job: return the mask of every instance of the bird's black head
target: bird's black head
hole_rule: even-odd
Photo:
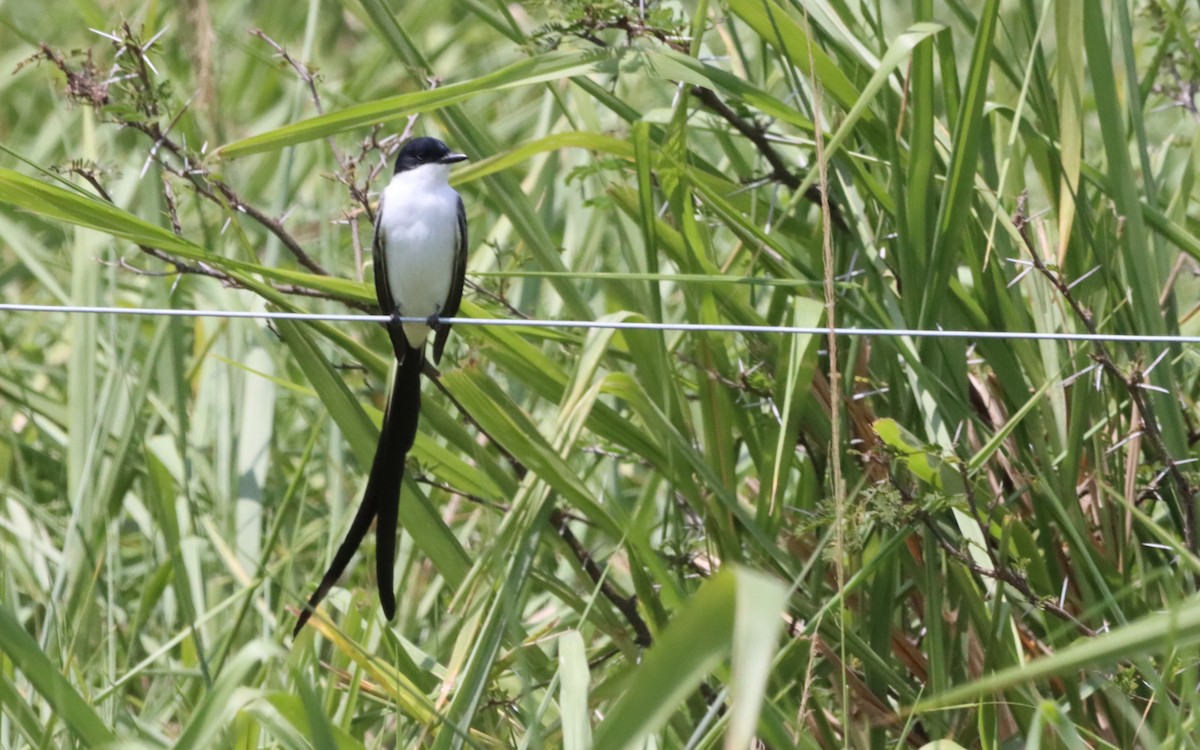
[[[468,159],[464,154],[452,152],[442,141],[431,137],[418,137],[407,141],[402,147],[398,153],[395,165],[396,174],[429,164],[439,164],[448,165]]]

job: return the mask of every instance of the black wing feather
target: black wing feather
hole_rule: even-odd
[[[464,203],[459,197],[457,207],[457,244],[452,274],[451,287],[447,300],[440,313],[440,317],[453,317],[458,313],[462,297],[467,259],[468,236]],[[433,356],[435,363],[439,363],[451,326],[450,324],[438,324],[435,333]]]
[[[376,212],[372,249],[374,270],[374,281],[377,299],[382,314],[396,316],[399,312],[394,302],[388,282],[388,274],[385,232],[382,226],[382,217],[384,213],[384,198],[381,193]],[[404,334],[402,324],[390,323],[387,328],[397,360],[402,362],[405,354],[408,350],[407,340]]]

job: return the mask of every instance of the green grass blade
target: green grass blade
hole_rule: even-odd
[[[590,676],[583,639],[577,631],[568,631],[559,639],[560,699],[561,718],[564,750],[589,750],[592,746],[592,739],[588,691]]]
[[[51,707],[57,717],[61,719],[82,742],[89,746],[100,747],[115,741],[116,736],[95,711],[90,704],[53,664],[44,652],[7,607],[0,605],[0,649]]]
[[[285,147],[445,107],[465,101],[480,94],[526,86],[592,72],[605,72],[612,69],[620,60],[620,53],[606,53],[563,51],[549,53],[525,59],[478,78],[423,91],[400,95],[358,105],[236,141],[220,147],[216,153],[226,158],[232,158],[281,149]]]
[[[1193,599],[1160,613],[1153,614],[1090,639],[1083,639],[1046,657],[974,680],[918,702],[912,710],[919,712],[949,706],[1020,685],[1029,684],[1052,677],[1068,677],[1083,669],[1105,667],[1124,661],[1135,662],[1143,657],[1156,655],[1172,649],[1185,649],[1200,642],[1200,601]]]

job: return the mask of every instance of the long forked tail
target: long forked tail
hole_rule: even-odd
[[[395,613],[394,566],[400,492],[407,454],[414,442],[419,420],[420,396],[420,375],[424,359],[423,349],[406,347],[405,355],[397,370],[384,416],[379,440],[362,501],[344,540],[339,547],[329,568],[298,618],[293,634],[294,638],[344,571],[376,517],[377,547],[376,551],[377,575],[381,605],[387,619],[391,620]]]

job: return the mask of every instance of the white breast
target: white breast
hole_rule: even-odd
[[[425,317],[441,313],[450,291],[457,245],[457,215],[458,195],[447,183],[449,166],[432,164],[396,175],[384,190],[379,229],[383,233],[389,289],[401,315]],[[404,331],[410,345],[419,348],[432,330],[424,324],[404,323]]]

